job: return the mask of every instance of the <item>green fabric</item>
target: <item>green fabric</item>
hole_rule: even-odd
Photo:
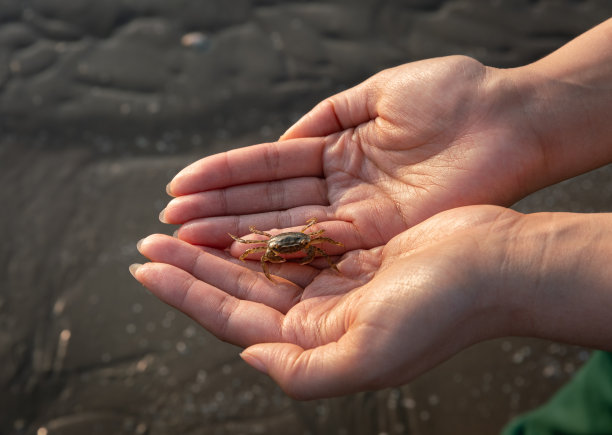
[[[502,431],[502,435],[587,435],[612,435],[612,353],[597,351],[569,383],[562,388],[550,401],[541,407],[514,420]]]

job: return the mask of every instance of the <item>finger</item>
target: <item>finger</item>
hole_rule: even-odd
[[[301,226],[309,219],[315,216],[319,222],[328,220],[328,214],[327,207],[321,206],[303,206],[284,211],[277,211],[247,215],[213,217],[193,220],[182,225],[177,231],[177,236],[181,239],[193,244],[224,248],[229,246],[233,241],[228,233],[240,236],[251,233],[249,227],[253,226],[260,230],[266,231],[275,228],[287,228]]]
[[[163,212],[163,223],[181,224],[193,219],[217,216],[250,214],[269,211],[284,210],[306,205],[328,205],[326,182],[322,179],[313,177],[304,177],[284,180],[235,186],[224,189],[213,190],[177,197],[171,201]]]
[[[369,121],[377,117],[376,103],[378,99],[380,76],[376,75],[364,82],[352,88],[325,99],[299,120],[281,136],[280,141],[298,138],[317,137],[322,137],[348,129]]]
[[[326,230],[325,236],[329,237],[338,242],[342,243],[344,247],[328,245],[330,255],[338,255],[348,250],[361,248],[365,245],[363,238],[351,222],[332,220],[326,221],[327,213],[323,210],[317,212],[315,207],[304,207],[287,212],[274,212],[242,216],[215,217],[190,221],[179,228],[177,234],[179,238],[192,244],[223,248],[229,247],[233,241],[227,233],[233,234],[241,237],[250,233],[249,227],[253,225],[256,229],[278,233],[283,231],[300,230],[309,217],[316,217],[319,221],[314,228]],[[278,227],[284,230],[271,230]]]
[[[324,140],[320,138],[312,139],[260,144],[213,155],[200,160],[190,165],[177,174],[168,186],[167,190],[172,196],[177,196],[242,184],[302,177],[322,177],[322,155]]]
[[[315,277],[320,274],[320,267],[306,267],[290,262],[280,264],[268,263],[269,270],[275,280],[275,284],[279,281],[274,277],[278,277],[291,282],[303,289],[312,283]],[[260,261],[241,261],[235,256],[230,255],[227,251],[223,251],[216,249],[203,246],[199,246],[198,248],[209,254],[230,262],[258,273],[263,273]],[[279,291],[280,287],[275,287],[275,291]],[[281,312],[285,313],[285,310],[279,309]],[[297,296],[301,299],[302,295]]]
[[[147,237],[138,243],[138,248],[141,253],[152,261],[170,264],[186,271],[199,280],[223,290],[237,298],[265,304],[281,312],[286,312],[299,300],[303,289],[292,282],[278,279],[273,283],[262,274],[207,253],[197,247],[166,235],[156,234]]]
[[[279,332],[284,317],[282,313],[264,304],[239,299],[211,285],[198,280],[190,274],[182,269],[165,263],[148,263],[131,268],[134,277],[165,303],[175,307],[196,321],[220,339],[241,346],[248,346],[254,343],[272,341],[282,341]]]
[[[362,346],[357,346],[349,336],[345,335],[337,341],[310,349],[304,349],[298,345],[287,343],[266,343],[256,344],[244,350],[240,355],[248,364],[272,377],[287,394],[294,398],[301,400],[315,399],[342,395],[362,390],[368,383],[368,377],[373,374],[364,369],[370,357]]]

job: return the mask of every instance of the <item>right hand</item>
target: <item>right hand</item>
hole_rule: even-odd
[[[248,268],[226,252],[197,247],[165,235],[151,235],[139,243],[139,251],[152,262],[131,267],[132,274],[157,297],[187,314],[220,339],[247,348],[241,355],[248,363],[273,377],[286,392],[296,398],[309,399],[340,395],[367,389],[401,385],[472,343],[507,333],[507,316],[517,312],[504,302],[512,292],[505,291],[506,274],[500,272],[498,258],[504,258],[506,236],[521,224],[524,215],[501,207],[474,206],[451,210],[437,215],[395,237],[384,247],[348,252],[338,264],[339,272],[291,263],[272,266],[275,283],[263,276],[260,265],[253,262]],[[491,285],[490,276],[498,278]]]

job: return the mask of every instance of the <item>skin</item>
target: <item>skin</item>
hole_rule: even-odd
[[[130,268],[135,277],[161,299],[186,313],[223,340],[245,347],[241,355],[246,362],[273,377],[288,394],[304,400],[402,384],[475,342],[506,335],[534,336],[612,350],[612,331],[608,326],[612,304],[611,273],[606,261],[612,253],[611,214],[583,215],[556,213],[525,215],[503,208],[532,191],[612,161],[612,87],[612,20],[608,20],[540,61],[512,70],[498,70],[461,56],[422,61],[383,71],[360,85],[323,101],[285,133],[279,142],[258,145],[207,157],[179,172],[167,189],[175,197],[160,216],[163,222],[183,224],[176,238],[153,234],[139,243],[139,250],[152,262]],[[329,247],[330,254],[343,255],[338,263],[340,274],[320,267],[322,263],[270,265],[279,282],[274,286],[258,269],[258,261],[245,268],[237,260],[246,246],[231,242],[226,233],[246,235],[249,225],[293,231],[312,215],[331,238],[343,242],[345,247]]]

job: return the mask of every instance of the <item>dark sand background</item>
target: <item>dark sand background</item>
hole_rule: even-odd
[[[163,187],[180,168],[197,158],[226,149],[274,139],[296,119],[322,98],[353,85],[384,68],[417,59],[450,54],[468,54],[492,66],[511,67],[535,60],[612,15],[610,0],[500,0],[496,1],[432,0],[275,1],[271,0],[0,0],[0,232],[0,434],[401,434],[487,434],[497,432],[512,416],[539,405],[568,380],[589,356],[589,350],[531,339],[501,339],[474,346],[404,387],[305,404],[288,399],[270,380],[246,366],[238,357],[239,349],[215,339],[181,314],[157,301],[132,279],[126,267],[139,260],[135,242],[149,233],[173,231],[156,220],[167,200]],[[522,211],[562,210],[583,212],[612,211],[612,170],[609,166],[537,193],[515,206]],[[197,44],[182,44],[183,36],[199,31]]]

